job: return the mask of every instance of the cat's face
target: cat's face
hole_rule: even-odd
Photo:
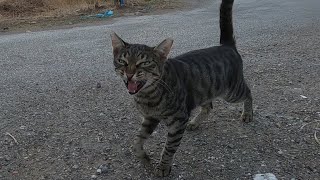
[[[164,62],[167,60],[167,56],[170,51],[173,42],[170,38],[165,40],[156,47],[150,47],[145,45],[137,44],[129,44],[125,42],[121,39],[114,33],[110,36],[112,36],[112,41],[114,60],[114,64],[116,73],[121,77],[125,84],[130,94],[135,94],[142,90],[146,87],[155,82],[161,77]]]

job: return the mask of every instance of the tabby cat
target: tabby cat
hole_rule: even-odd
[[[160,161],[155,170],[155,176],[169,176],[174,155],[178,148],[184,133],[186,129],[193,130],[197,128],[200,122],[207,118],[212,107],[212,99],[220,97],[231,103],[243,102],[243,112],[240,118],[247,123],[253,119],[252,98],[249,87],[246,84],[243,75],[243,66],[241,57],[238,52],[233,34],[232,13],[233,0],[222,0],[220,11],[220,46],[216,46],[198,50],[191,51],[176,57],[168,59],[168,55],[171,49],[173,43],[173,39],[166,39],[155,47],[151,47],[141,44],[131,44],[127,43],[114,33],[111,35],[113,50],[115,71],[122,79],[130,94],[134,95],[134,100],[138,109],[143,116],[142,124],[134,141],[133,151],[143,164],[147,164],[150,160],[143,148],[145,142],[156,128],[160,121],[164,122],[168,128],[167,138],[165,146],[162,152]],[[193,119],[188,122],[191,111],[198,106],[201,107],[200,113]]]

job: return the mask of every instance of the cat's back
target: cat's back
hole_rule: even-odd
[[[207,48],[200,49],[191,51],[188,52],[175,57],[173,59],[187,63],[189,62],[206,60],[210,60],[211,62],[218,61],[223,61],[227,59],[241,59],[240,55],[239,54],[235,48],[231,46],[226,46],[222,45],[224,46],[215,46]]]

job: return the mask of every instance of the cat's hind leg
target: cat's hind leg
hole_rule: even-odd
[[[241,117],[241,120],[245,122],[251,122],[253,119],[253,110],[252,101],[253,101],[250,89],[244,81],[244,80],[240,82],[242,83],[238,83],[235,89],[228,94],[224,99],[228,102],[232,103],[236,103],[243,102],[243,109]]]
[[[187,130],[191,131],[197,129],[202,121],[208,118],[210,112],[212,108],[212,104],[211,102],[206,104],[205,104],[201,106],[200,113],[195,117],[188,122],[187,126]]]
[[[243,111],[241,116],[241,120],[245,122],[251,122],[253,119],[253,111],[252,102],[252,98],[250,90],[249,91],[247,94],[246,98],[243,103]]]

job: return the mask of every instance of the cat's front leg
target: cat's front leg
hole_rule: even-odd
[[[145,142],[150,136],[155,129],[159,123],[159,120],[154,118],[148,117],[143,119],[141,126],[135,138],[133,147],[133,151],[138,159],[140,160],[142,164],[147,165],[149,165],[150,161],[150,159],[143,147],[143,146]]]
[[[171,122],[167,123],[168,129],[167,138],[165,146],[162,152],[160,161],[158,165],[155,170],[155,175],[158,176],[162,177],[170,175],[172,163],[174,156],[174,155],[178,148],[181,142],[183,135],[185,131],[187,122],[188,122],[188,117],[185,118],[174,118]]]

